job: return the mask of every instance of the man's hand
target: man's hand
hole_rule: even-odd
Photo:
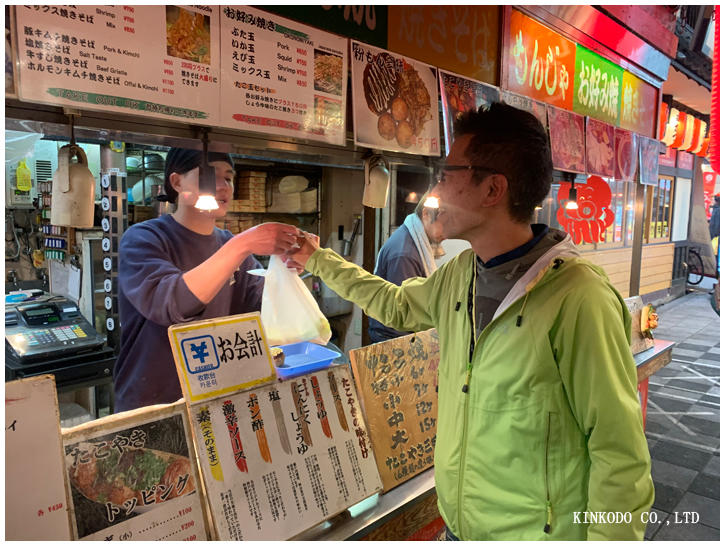
[[[271,255],[275,254],[280,255],[287,253],[295,249],[298,242],[302,237],[301,232],[298,228],[287,224],[279,223],[265,223],[253,227],[235,236],[234,239],[239,242],[243,249],[251,254],[264,255]]]
[[[304,269],[310,257],[316,250],[320,248],[319,241],[319,237],[313,234],[300,230],[300,235],[297,239],[298,249],[294,249],[286,253],[285,260],[287,267],[296,269],[299,271]]]

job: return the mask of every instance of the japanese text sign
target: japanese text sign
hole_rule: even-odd
[[[648,137],[654,136],[658,99],[658,92],[656,88],[624,70],[621,98],[621,105],[620,126]]]
[[[476,109],[482,106],[488,107],[492,103],[500,100],[500,94],[499,89],[493,86],[440,70],[439,77],[442,105],[446,146],[446,154],[450,151],[453,139],[453,121],[466,110]]]
[[[390,5],[388,9],[388,49],[396,52],[479,81],[496,82],[498,72],[499,6],[494,5]],[[369,40],[360,40],[370,44]]]
[[[509,105],[529,112],[536,116],[542,124],[545,130],[547,127],[547,104],[537,101],[525,96],[510,92],[511,91],[501,90],[501,98],[503,102]]]
[[[574,81],[573,110],[578,113],[596,118],[614,125],[618,125],[622,83],[624,70],[620,67],[583,47],[577,45],[576,52],[576,67]]]
[[[362,398],[378,465],[385,492],[432,466],[437,427],[437,378],[439,359],[438,335],[436,330],[429,330],[360,348],[349,352],[356,382]]]
[[[512,9],[509,32],[509,50],[505,53],[503,62],[507,63],[507,89],[565,109],[571,109],[575,90],[574,81],[575,58],[577,51],[575,44],[518,11]]]
[[[435,68],[417,61],[351,40],[352,88],[355,144],[377,149],[432,156],[440,156],[437,77]]]
[[[547,110],[553,167],[556,169],[568,172],[584,173],[586,169],[585,142],[585,117],[566,110],[561,109],[548,105]]]
[[[201,490],[185,405],[177,403],[143,408],[90,422],[64,431],[65,464],[71,487],[73,510],[73,537],[77,540],[208,540],[209,536],[202,506]]]
[[[197,443],[201,447],[200,458],[216,530],[221,540],[282,540],[291,538],[379,491],[382,487],[352,379],[347,366],[335,366],[325,370],[241,392],[237,392],[190,406]]]
[[[49,374],[5,383],[5,540],[70,540],[71,535],[56,389],[54,377]]]
[[[171,326],[168,330],[171,346],[184,395],[190,403],[273,380],[276,376],[266,340],[264,336],[259,313],[253,313],[215,319],[211,319]]]
[[[24,100],[148,116],[200,124],[217,124],[219,116],[219,8],[215,6],[90,6],[47,6],[16,6],[19,62],[19,96]]]
[[[345,120],[348,73],[347,40],[296,22],[246,6],[226,6],[221,9],[221,119],[224,126],[264,133],[321,141],[341,145],[345,144]]]

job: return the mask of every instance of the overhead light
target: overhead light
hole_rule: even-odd
[[[577,210],[578,208],[577,197],[577,193],[574,182],[572,181],[570,190],[569,191],[569,196],[567,202],[565,206],[566,210]]]
[[[199,170],[199,185],[198,183],[199,195],[195,207],[200,210],[207,211],[215,210],[219,208],[216,198],[216,175],[214,167],[208,165],[208,133],[205,129],[202,140],[203,142],[202,161]]]
[[[534,210],[541,210],[544,208],[540,205],[536,205]]]
[[[407,196],[405,200],[406,203],[417,203],[418,201],[418,193],[414,192],[411,191]]]

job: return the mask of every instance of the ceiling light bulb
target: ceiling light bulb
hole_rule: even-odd
[[[196,209],[207,211],[215,210],[219,208],[218,204],[214,196],[208,195],[200,195],[195,205]]]
[[[572,181],[571,189],[570,187],[568,200],[565,206],[565,210],[576,210],[578,209],[576,189]]]

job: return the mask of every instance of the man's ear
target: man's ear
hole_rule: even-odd
[[[174,172],[169,175],[169,181],[171,186],[176,192],[180,194],[181,192],[181,175],[178,173]]]
[[[481,199],[482,199],[482,206],[493,206],[504,200],[508,192],[508,181],[504,174],[493,174],[484,179],[481,184],[483,186]]]

